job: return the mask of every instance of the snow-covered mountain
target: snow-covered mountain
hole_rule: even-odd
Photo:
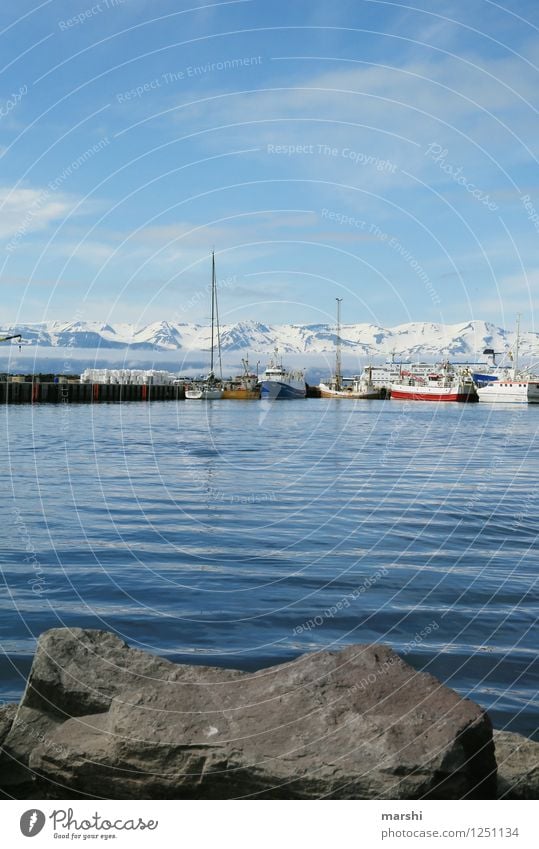
[[[487,346],[504,353],[515,346],[515,334],[488,322],[475,320],[469,322],[447,325],[423,322],[413,322],[387,328],[371,324],[342,325],[341,332],[343,353],[363,358],[384,359],[394,352],[398,358],[415,359],[435,359],[441,357],[464,360],[477,358]],[[162,321],[139,327],[129,324],[109,324],[81,321],[71,322],[52,321],[36,324],[29,324],[0,328],[5,334],[22,333],[24,346],[44,348],[95,349],[128,349],[132,357],[138,351],[181,352],[184,358],[188,354],[207,351],[210,344],[210,327],[193,324]],[[266,357],[277,347],[281,355],[334,355],[336,335],[335,328],[330,325],[266,325],[252,320],[221,327],[221,342],[223,353],[228,355]],[[523,358],[537,359],[539,355],[539,333],[523,332],[520,338],[520,352]]]

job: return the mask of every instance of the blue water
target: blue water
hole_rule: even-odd
[[[358,402],[311,399],[302,401],[126,404],[122,405],[5,407],[1,492],[5,533],[0,562],[4,584],[0,622],[0,697],[15,700],[21,694],[38,634],[49,627],[72,626],[112,629],[133,645],[180,660],[250,669],[292,658],[304,652],[363,642],[388,642],[415,667],[425,669],[489,709],[495,725],[531,735],[536,732],[539,672],[537,661],[539,408],[392,402]]]

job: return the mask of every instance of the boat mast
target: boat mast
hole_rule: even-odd
[[[517,329],[515,349],[514,362],[514,378],[518,377],[517,376],[518,366],[519,353],[520,331],[520,323],[521,315],[519,312],[517,315]]]
[[[211,348],[210,371],[210,375],[213,376],[214,368],[214,325],[215,303],[215,257],[213,249],[212,251],[212,279],[211,318]]]
[[[222,372],[222,355],[221,350],[220,327],[218,305],[216,282],[215,275],[215,271],[213,275],[215,283],[214,289],[215,293],[215,310],[216,326],[217,346],[218,350],[219,370],[219,375],[221,382],[223,377]]]
[[[340,309],[342,298],[336,298],[337,306],[337,325],[336,348],[336,360],[335,377],[336,389],[340,391],[342,382],[341,367],[341,359],[340,316]]]

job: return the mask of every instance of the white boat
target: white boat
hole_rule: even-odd
[[[539,378],[525,373],[518,370],[519,347],[520,337],[520,314],[517,319],[517,331],[514,355],[511,351],[508,355],[513,362],[513,367],[497,366],[496,361],[497,352],[492,349],[486,349],[483,353],[492,357],[492,363],[490,370],[485,373],[473,374],[479,401],[491,403],[539,403]]]
[[[366,367],[361,375],[348,378],[343,377],[341,364],[340,307],[343,298],[336,298],[337,306],[336,349],[335,376],[327,383],[321,382],[319,386],[321,397],[327,398],[366,399],[379,399],[385,395],[383,388],[374,385],[372,377],[372,367]]]
[[[279,360],[278,350],[275,348],[274,357],[261,376],[259,381],[260,385],[261,398],[267,400],[305,398],[306,394],[306,385],[303,372],[298,370],[293,370],[285,367]]]
[[[447,362],[439,366],[431,367],[428,373],[411,370],[402,370],[400,380],[391,384],[391,399],[396,400],[454,402],[477,401],[476,387],[468,369],[457,369]]]
[[[479,401],[493,403],[539,403],[539,377],[533,378],[517,375],[513,375],[510,379],[506,378],[493,380],[481,386],[477,386],[477,393]]]
[[[199,388],[185,389],[185,398],[191,400],[215,400],[222,399],[223,395],[223,390],[217,387],[213,388],[208,385],[205,385]]]
[[[217,340],[218,358],[221,371],[221,358],[220,335],[217,300],[215,266],[215,258],[214,251],[212,251],[211,318],[211,340],[210,371],[207,377],[199,383],[196,383],[185,390],[185,396],[186,400],[218,400],[223,398],[222,373],[221,379],[217,379],[214,373],[215,340]]]
[[[380,399],[386,396],[383,387],[377,386],[372,382],[372,378],[370,372],[371,367],[366,367],[362,375],[341,378],[338,384],[334,379],[328,384],[320,383],[319,386],[321,397],[326,398],[342,398],[360,400]]]

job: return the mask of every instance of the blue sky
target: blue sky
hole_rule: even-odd
[[[343,320],[391,325],[413,321],[457,322],[483,318],[510,328],[521,311],[523,328],[535,329],[534,303],[539,277],[538,103],[539,9],[534,2],[445,2],[418,0],[416,5],[375,0],[217,3],[128,0],[24,2],[5,0],[0,11],[2,77],[0,93],[0,245],[3,324],[54,319],[145,323],[161,319],[205,322],[209,311],[201,294],[209,281],[211,248],[216,250],[222,321],[250,319],[271,323],[333,322],[335,297],[343,297]]]

